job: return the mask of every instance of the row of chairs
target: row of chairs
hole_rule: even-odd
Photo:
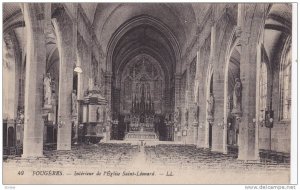
[[[260,149],[259,153],[260,157],[260,161],[263,163],[280,163],[289,164],[290,162],[290,154],[288,153],[279,152],[271,150]]]
[[[21,156],[23,154],[23,150],[22,146],[21,146],[17,145],[19,146],[8,147],[4,147],[3,150],[3,155],[7,155],[5,156],[9,155],[16,156]]]
[[[204,168],[225,168],[234,169],[238,168],[245,169],[256,169],[263,168],[266,166],[273,168],[289,168],[289,154],[285,153],[281,153],[272,151],[260,151],[261,162],[245,162],[237,160],[238,151],[238,147],[229,147],[229,153],[226,155],[217,152],[213,152],[208,149],[201,149],[194,146],[174,145],[159,145],[157,146],[151,146],[145,147],[145,149],[147,160],[153,163],[167,165],[176,165],[181,167]],[[263,164],[267,162],[270,164]]]
[[[138,146],[135,145],[115,143],[107,144],[102,143],[98,144],[88,145],[85,144],[73,146],[71,151],[50,151],[46,152],[45,156],[49,158],[52,162],[54,164],[58,162],[68,164],[75,164],[83,165],[87,163],[92,163],[96,165],[115,165],[122,164],[124,165],[131,161],[136,152],[138,152]]]

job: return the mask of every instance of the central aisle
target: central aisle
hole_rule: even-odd
[[[146,158],[145,149],[143,143],[143,142],[138,145],[138,152],[135,157],[134,157],[132,161],[132,165],[134,169],[138,169],[145,168],[147,166],[146,161],[147,161]]]

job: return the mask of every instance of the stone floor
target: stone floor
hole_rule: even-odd
[[[141,144],[119,143],[103,143],[94,145],[81,145],[72,147],[72,151],[44,151],[45,157],[36,159],[26,159],[19,157],[10,157],[3,161],[3,170],[11,172],[22,169],[31,173],[35,170],[56,170],[71,171],[65,174],[74,177],[76,171],[92,172],[101,171],[113,171],[118,173],[140,171],[152,173],[156,173],[157,178],[152,178],[152,182],[161,183],[167,183],[170,177],[162,182],[160,177],[171,176],[175,183],[255,183],[261,181],[267,183],[287,183],[289,179],[289,175],[290,165],[285,163],[263,163],[255,161],[248,162],[236,160],[237,155],[232,154],[226,155],[209,151],[211,150],[197,148],[192,145],[179,145],[165,144],[141,146]],[[117,183],[110,178],[103,181],[94,181],[90,183]],[[150,183],[151,181],[135,181],[134,178],[127,178],[129,184],[131,179],[133,183]],[[84,182],[85,178],[80,178],[76,183]],[[116,182],[121,183],[124,178],[120,179]],[[192,176],[199,176],[196,178],[190,176]],[[66,178],[67,181],[72,178]],[[169,183],[173,183],[172,179]]]

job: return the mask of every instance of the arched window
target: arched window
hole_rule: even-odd
[[[290,45],[287,49],[286,53],[283,55],[284,57],[282,60],[280,67],[280,120],[290,120],[291,116],[290,117],[291,101],[291,56]]]
[[[259,82],[259,102],[260,114],[260,118],[266,119],[265,118],[265,110],[267,110],[267,99],[268,85],[268,81],[267,64],[264,62],[263,61],[260,65]]]

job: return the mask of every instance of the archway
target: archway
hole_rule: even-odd
[[[237,27],[233,32],[227,47],[226,58],[225,75],[224,82],[225,80],[224,87],[224,123],[227,128],[224,134],[224,143],[225,149],[230,153],[237,154],[238,148],[239,121],[240,117],[239,113],[235,113],[237,109],[241,112],[241,105],[238,105],[238,108],[236,108],[234,104],[235,104],[234,99],[237,98],[235,92],[235,88],[236,84],[240,81],[240,62],[241,56],[240,58],[241,51],[240,40]]]
[[[116,31],[110,41],[108,50],[107,65],[107,71],[112,72],[111,101],[113,117],[119,120],[118,128],[114,127],[114,139],[124,139],[126,129],[133,121],[130,115],[133,117],[132,113],[138,106],[141,112],[147,112],[146,117],[151,121],[148,125],[155,126],[153,130],[157,132],[159,139],[172,140],[173,130],[170,124],[174,110],[175,103],[174,84],[174,77],[178,60],[178,56],[179,50],[175,37],[166,25],[160,21],[149,16],[142,15],[126,22]],[[162,130],[160,134],[156,129]]]
[[[291,104],[291,36],[291,20],[292,16],[291,11],[291,6],[288,4],[270,4],[268,8],[264,22],[260,31],[260,38],[257,47],[257,80],[258,82],[256,88],[257,93],[256,102],[256,119],[258,127],[256,141],[257,141],[256,146],[257,154],[262,151],[288,152],[290,149],[290,137],[290,128],[285,126],[290,123],[290,118],[291,112],[290,108]],[[285,130],[285,135],[280,132]],[[274,141],[273,139],[279,139],[278,141]]]
[[[236,84],[236,80],[240,80],[240,49],[237,45],[237,47],[235,47],[230,57],[228,68],[227,85],[227,94],[225,97],[227,100],[227,108],[226,113],[227,117],[227,127],[228,125],[227,134],[227,143],[229,146],[233,146],[237,147],[238,145],[238,135],[239,131],[238,117],[232,114],[234,108],[233,103],[235,86]]]

